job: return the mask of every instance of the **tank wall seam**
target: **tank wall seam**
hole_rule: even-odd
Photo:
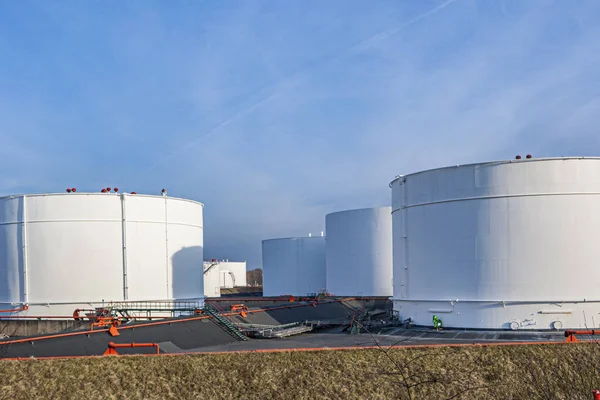
[[[488,196],[470,197],[450,199],[447,199],[429,202],[418,203],[402,206],[392,210],[392,214],[402,209],[420,207],[424,206],[448,203],[454,202],[484,200],[506,198],[538,197],[565,196],[582,196],[589,195],[593,196],[600,195],[600,192],[568,192],[566,193],[540,193],[522,194],[500,195]]]

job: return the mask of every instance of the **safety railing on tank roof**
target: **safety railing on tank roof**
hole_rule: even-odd
[[[200,307],[200,302],[196,301],[137,301],[127,302],[124,301],[120,302],[111,302],[104,308],[113,309],[117,309],[135,311],[192,311]]]

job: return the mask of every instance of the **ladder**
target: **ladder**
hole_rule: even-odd
[[[237,339],[243,341],[247,340],[247,337],[233,324],[226,318],[221,315],[214,307],[209,304],[205,303],[203,310],[203,314],[209,316],[224,330],[232,336]]]

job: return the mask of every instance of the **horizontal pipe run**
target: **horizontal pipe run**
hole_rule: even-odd
[[[108,351],[104,354],[106,355],[111,354],[115,354],[116,356],[116,352],[111,352],[111,349],[114,350],[118,348],[133,348],[152,347],[156,348],[156,354],[160,354],[160,348],[158,344],[156,343],[119,343],[109,342],[108,345]]]
[[[23,305],[22,307],[13,309],[0,310],[0,313],[10,313],[26,311],[29,309],[28,305]]]
[[[598,335],[600,334],[600,330],[566,330],[564,333],[565,337],[567,337],[573,335]]]
[[[587,299],[565,300],[527,300],[523,301],[519,300],[495,300],[473,299],[407,299],[393,298],[390,300],[397,302],[412,303],[410,302],[419,303],[431,302],[434,303],[453,303],[457,304],[462,303],[497,303],[505,305],[532,304],[551,304],[559,306],[559,307],[565,304],[582,303],[599,303],[600,299]],[[547,309],[544,313],[548,313]]]
[[[33,319],[38,320],[50,319],[73,320],[77,320],[72,316],[58,316],[54,315],[48,316],[38,316],[16,315],[14,316],[10,315],[4,316],[0,315],[0,321],[21,320]],[[149,320],[160,319],[173,318],[171,317],[128,317],[124,319],[139,320]],[[98,317],[94,316],[80,316],[78,320],[85,321],[85,320],[94,320]]]

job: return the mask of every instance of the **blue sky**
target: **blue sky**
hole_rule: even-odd
[[[172,196],[191,198],[205,203],[205,256],[247,260],[250,267],[261,266],[261,239],[317,233],[324,229],[324,214],[338,210],[390,204],[389,181],[397,174],[453,164],[511,158],[518,153],[537,156],[598,155],[600,148],[600,20],[600,1],[455,0],[385,1],[314,0],[258,1],[71,1],[0,2],[0,188],[1,194],[62,191],[67,187],[93,191],[105,186],[158,194],[164,186]]]

